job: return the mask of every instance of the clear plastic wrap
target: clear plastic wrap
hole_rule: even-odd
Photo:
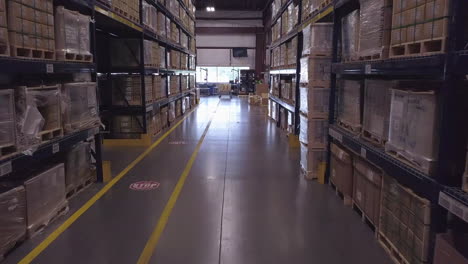
[[[61,92],[61,107],[63,123],[63,127],[66,133],[70,133],[81,129],[93,127],[101,123],[98,114],[98,109],[96,93],[97,85],[93,82],[84,82],[82,83],[66,83],[62,85]]]
[[[331,67],[331,57],[305,57],[300,59],[301,66],[300,79],[300,83],[305,84],[309,84],[308,86],[309,88],[320,87],[330,87]]]
[[[366,79],[365,82],[364,103],[363,124],[363,129],[365,132],[370,134],[370,137],[378,140],[383,143],[387,141],[388,137],[391,96],[390,90],[392,87],[392,81],[384,80],[380,80]]]
[[[308,25],[302,30],[303,34],[303,43],[302,52],[302,56],[305,56],[310,55],[311,49],[311,41],[310,43],[311,37],[311,25]]]
[[[300,115],[300,128],[299,141],[304,144],[311,148],[326,148],[328,141],[328,119],[312,119],[302,115]]]
[[[326,166],[326,151],[319,149],[310,149],[305,145],[301,143],[301,162],[300,160],[301,167],[305,175],[305,178],[310,180],[313,179],[317,179],[323,176],[325,172]]]
[[[347,127],[349,127],[355,132],[361,128],[361,82],[356,80],[346,80],[342,79],[340,83],[338,91],[338,98],[337,117],[338,121],[345,125]]]
[[[315,55],[331,55],[332,49],[333,24],[334,23],[315,23],[310,26],[310,54]]]
[[[304,114],[310,118],[327,118],[329,111],[329,104],[330,88],[313,88],[311,89],[306,87],[300,87],[300,111]]]
[[[79,54],[80,47],[80,40],[79,27],[77,27],[77,23],[79,19],[79,12],[73,11],[66,9],[62,6],[57,6],[55,14],[55,24],[56,46],[57,52],[61,53],[64,58],[67,53]]]
[[[152,28],[152,16],[151,9],[152,5],[151,5],[145,1],[143,1],[142,4],[142,15],[143,21],[142,19],[142,24],[147,27],[154,31],[154,28]]]
[[[342,40],[341,44],[342,48],[342,57],[344,61],[353,61],[357,60],[358,56],[359,42],[359,31],[360,21],[359,23],[360,17],[359,10],[356,10],[345,16],[342,20]]]
[[[173,122],[175,120],[176,116],[176,103],[174,102],[170,102],[168,106],[168,110],[169,122]]]
[[[353,197],[353,167],[352,156],[348,152],[334,144],[332,144],[330,149],[331,153],[330,162],[330,178],[331,182],[335,185],[338,190],[349,197]]]
[[[0,90],[0,149],[7,147],[15,146],[16,142],[15,123],[15,113],[14,94],[14,90],[9,89],[7,90]]]
[[[359,56],[362,57],[380,55],[380,59],[388,57],[388,50],[390,43],[392,16],[392,4],[390,0],[360,0],[360,10],[359,43]]]
[[[161,46],[159,46],[159,60],[160,64],[159,64],[161,69],[165,69],[167,68],[166,65],[166,51],[165,47]]]
[[[65,177],[64,164],[60,164],[44,172],[25,181],[24,186],[26,191],[27,211],[27,222],[29,235],[34,237],[40,227],[48,223],[58,214],[58,212],[67,206],[65,186]]]
[[[293,37],[290,41],[286,43],[287,47],[287,63],[288,65],[292,65],[297,63],[297,55],[298,41],[297,37]]]
[[[286,12],[288,13],[287,16],[288,20],[287,27],[287,32],[289,32],[293,29],[297,22],[297,17],[295,14],[295,12],[294,3],[291,3],[288,7]]]
[[[169,17],[166,17],[165,28],[166,26],[165,32],[166,30],[166,38],[171,39],[172,39],[171,25],[171,21]]]
[[[79,38],[79,54],[85,56],[91,56],[90,39],[90,26],[91,18],[92,17],[81,14],[78,15]]]
[[[59,85],[53,85],[49,86],[27,87],[24,86],[15,88],[16,108],[16,122],[17,144],[21,151],[25,151],[29,153],[28,149],[33,150],[36,146],[42,142],[42,135],[51,133],[56,136],[60,136],[62,133],[62,126],[60,106],[60,90]]]
[[[404,151],[406,142],[405,127],[405,113],[407,112],[407,108],[408,92],[403,90],[391,89],[391,104],[389,120],[389,128],[388,141],[386,144],[386,149],[390,148],[394,151]]]
[[[27,218],[26,211],[27,204],[26,203],[26,194],[23,186],[18,186],[13,188],[5,187],[0,187],[0,256],[4,255],[15,246],[16,243],[24,239],[26,235]]]
[[[157,31],[158,35],[163,36],[161,37],[166,37],[166,17],[163,13],[159,12],[157,18]]]
[[[65,186],[66,194],[74,190],[79,186],[83,184],[90,179],[92,166],[91,161],[91,148],[90,143],[86,142],[81,142],[74,146],[73,146],[71,150],[66,153],[65,158]]]

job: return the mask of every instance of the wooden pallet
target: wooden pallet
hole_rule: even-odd
[[[25,232],[24,234],[23,234],[17,238],[12,239],[7,245],[2,245],[2,246],[4,250],[3,252],[0,252],[0,262],[4,260],[5,260],[6,257],[23,243],[26,239],[27,237]]]
[[[435,169],[435,164],[438,163],[434,160],[429,161],[421,157],[419,157],[415,155],[411,155],[394,147],[390,144],[386,144],[385,147],[385,151],[392,156],[397,159],[429,175],[432,175]]]
[[[324,0],[326,1],[322,1],[320,4],[320,10],[324,8],[332,3],[332,0]]]
[[[93,55],[85,55],[74,53],[59,51],[56,52],[57,60],[62,61],[84,62],[92,62],[93,60]]]
[[[330,180],[330,185],[335,192],[336,196],[340,197],[343,201],[343,204],[346,206],[351,206],[352,208],[353,201],[352,197],[345,194],[338,190],[338,189],[334,183]]]
[[[397,249],[392,243],[390,240],[388,240],[382,232],[378,232],[378,241],[394,262],[398,264],[411,264],[411,263],[407,261],[404,257]]]
[[[388,59],[389,55],[389,47],[383,47],[381,52],[376,53],[374,54],[363,56],[359,56],[357,60],[360,61],[372,61],[379,60]]]
[[[342,127],[351,132],[354,134],[359,134],[361,131],[361,125],[351,124],[347,122],[342,120],[338,120],[338,124]]]
[[[0,146],[0,159],[5,158],[17,152],[17,149],[15,145],[7,145],[5,146]]]
[[[42,232],[55,221],[59,218],[67,214],[69,210],[69,208],[67,200],[64,200],[61,206],[60,205],[52,215],[51,213],[52,216],[46,219],[41,223],[31,226],[28,227],[27,231],[27,235],[30,239],[34,237],[38,234]]]
[[[94,183],[96,182],[96,178],[95,176],[91,176],[80,184],[68,191],[66,195],[67,199],[69,199],[75,196],[86,189]]]
[[[41,49],[37,49],[27,48],[20,46],[11,45],[11,56],[20,58],[29,59],[53,60],[55,60],[55,51],[45,50]]]
[[[444,38],[440,38],[425,40],[417,41],[396,45],[390,46],[390,58],[408,57],[419,56],[428,56],[436,54],[445,53],[446,49],[447,42],[447,38],[443,37]]]
[[[61,128],[56,128],[58,129],[49,130],[40,132],[39,135],[41,139],[42,143],[44,143],[53,139],[59,137],[63,136],[63,129]]]
[[[386,142],[387,141],[380,136],[381,135],[375,135],[377,134],[368,131],[364,129],[362,129],[362,135],[361,133],[362,138],[370,142],[380,146],[384,146]]]
[[[361,219],[362,222],[364,223],[374,232],[376,240],[378,237],[378,228],[375,224],[365,213],[355,201],[353,198],[352,206],[353,210],[360,215]]]

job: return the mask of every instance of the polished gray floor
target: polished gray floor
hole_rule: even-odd
[[[185,263],[213,264],[314,263],[392,263],[376,242],[372,232],[349,207],[344,207],[341,200],[335,196],[328,186],[306,181],[299,176],[299,149],[289,148],[286,136],[267,118],[265,109],[248,105],[246,100],[238,99],[218,101],[218,98],[204,98],[201,105],[167,138],[36,258],[34,263],[136,263],[198,141],[202,135],[211,117],[213,117],[210,128],[150,263],[172,264]],[[106,148],[105,158],[112,161],[113,174],[117,174],[142,152],[145,148]],[[15,263],[31,250],[61,222],[55,224],[45,233],[23,244],[7,258],[6,263]],[[150,192],[137,192],[129,190],[129,184],[143,180],[154,180],[162,183],[158,189]],[[97,184],[72,202],[72,211],[77,209],[101,187]]]

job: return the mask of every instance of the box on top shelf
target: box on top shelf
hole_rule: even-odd
[[[140,23],[140,10],[139,6],[140,2],[139,0],[112,0],[111,2],[114,12],[138,24]]]
[[[26,207],[26,195],[24,187],[20,185],[12,188],[8,187],[0,187],[0,258],[2,258],[12,249],[13,249],[18,242],[24,240],[26,233],[27,220]]]
[[[359,133],[361,130],[361,82],[357,80],[348,80],[342,79],[339,83],[337,101],[337,120],[339,124],[343,126],[347,129],[354,133]]]
[[[299,6],[298,5],[294,5],[294,2],[293,2],[288,6],[287,13],[288,13],[287,17],[288,19],[287,32],[291,32],[295,27],[298,23],[299,10]]]
[[[25,1],[11,0],[8,3],[8,23],[9,41],[11,48],[11,55],[15,57],[21,57],[52,60],[55,60],[55,41],[54,24],[53,5],[52,0],[38,0],[35,6],[31,3],[26,3]]]
[[[299,141],[305,145],[309,148],[326,149],[328,142],[328,119],[314,119],[306,117],[307,116],[300,115],[300,128]]]
[[[437,134],[438,128],[438,108],[436,96],[436,92],[440,86],[440,82],[434,81],[417,81],[407,80],[405,81],[394,81],[394,87],[391,91],[391,101],[389,139],[385,146],[386,151],[406,160],[419,169],[430,176],[433,172],[438,154],[438,138]]]
[[[65,189],[67,194],[71,193],[76,192],[78,187],[83,185],[87,181],[91,178],[92,174],[91,153],[91,144],[88,142],[81,142],[74,146],[73,146],[71,150],[67,152],[64,158],[65,160]]]
[[[430,217],[432,209],[429,201],[420,197],[408,189],[398,184],[396,180],[384,174],[383,179],[381,206],[381,213],[379,227],[379,239],[385,241],[385,246],[390,246],[404,257],[405,261],[409,263],[422,263],[427,262],[429,257],[430,235],[432,231]],[[386,241],[389,241],[391,245]]]
[[[332,143],[330,147],[331,154],[330,159],[330,180],[341,193],[345,196],[352,198],[353,196],[353,162],[352,155],[342,148],[337,145]]]
[[[360,18],[359,9],[354,11],[344,17],[341,22],[342,28],[341,40],[342,54],[342,61],[354,61],[358,59],[359,43],[359,34]]]
[[[399,57],[425,55],[429,55],[437,53],[441,53],[446,51],[446,43],[448,35],[448,31],[450,0],[432,0],[421,2],[410,1],[410,3],[399,3],[399,1],[394,0],[393,7],[393,19],[392,24],[390,57]]]
[[[382,172],[377,168],[359,157],[354,157],[353,164],[354,170],[353,177],[353,200],[362,211],[376,228],[379,224],[380,210],[382,177]]]
[[[326,151],[322,149],[311,149],[304,145],[305,144],[301,144],[301,166],[302,172],[305,178],[309,180],[318,179],[324,177],[325,172],[326,168]]]
[[[383,146],[388,138],[391,97],[390,89],[392,88],[393,82],[388,80],[383,80],[365,79],[364,102],[363,125],[363,137],[368,139]]]
[[[151,31],[155,33],[156,33],[158,29],[158,24],[157,26],[158,20],[158,13],[156,7],[155,7],[151,4],[150,4],[145,1],[142,2],[143,19],[142,24],[146,27]]]
[[[63,126],[65,133],[69,133],[83,129],[97,126],[100,122],[98,111],[97,96],[96,98],[97,88],[96,83],[92,82],[84,82],[80,83],[66,83],[62,85],[61,92],[61,108],[62,112]]]
[[[16,126],[17,144],[21,151],[26,150],[43,142],[63,135],[60,105],[60,90],[59,85],[51,85],[49,86],[43,86],[29,87],[23,86],[15,88],[16,114]]]
[[[303,48],[302,55],[305,56],[307,55],[331,57],[332,49],[332,37],[333,23],[316,23],[308,26],[304,29],[303,34]]]
[[[310,118],[328,118],[329,108],[329,104],[330,88],[315,87],[311,89],[307,87],[299,87],[300,97],[300,112]]]
[[[15,151],[16,140],[15,125],[15,105],[14,90],[10,89],[0,90],[0,157],[11,153]]]
[[[391,0],[360,0],[360,20],[359,33],[359,56],[360,60],[366,60],[383,59],[388,58],[389,53],[390,37],[391,34],[390,29],[392,22]]]
[[[308,88],[322,87],[326,88],[330,87],[331,65],[331,57],[304,57],[299,61],[301,62],[300,83],[303,84],[308,84]]]

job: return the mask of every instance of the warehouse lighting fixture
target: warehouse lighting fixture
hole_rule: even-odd
[[[208,6],[207,8],[206,6],[206,10],[209,12],[214,12],[215,10],[216,9],[212,6]]]

